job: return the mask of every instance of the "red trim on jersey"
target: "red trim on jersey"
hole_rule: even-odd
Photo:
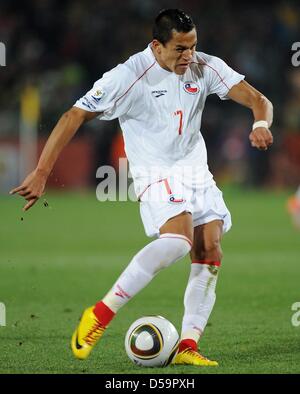
[[[204,260],[192,260],[192,264],[203,264],[217,266],[219,267],[221,264],[221,262],[219,261],[208,260],[202,259]]]
[[[159,180],[148,185],[142,192],[138,197],[137,200],[140,201],[140,199],[145,192],[146,192],[149,187],[157,183],[159,183],[164,181],[167,179],[162,179],[160,180]]]
[[[168,233],[168,235],[165,235],[163,234],[159,236],[160,240],[162,238],[168,238],[172,239],[173,238],[182,239],[188,242],[192,248],[193,245],[191,241],[191,240],[184,236],[178,235],[180,234],[175,234],[174,236],[170,236],[172,235]]]
[[[114,104],[115,105],[116,105],[118,101],[124,97],[137,82],[147,73],[149,69],[153,67],[156,62],[156,59],[143,73],[139,78],[132,83],[130,87],[126,90],[124,94],[117,99]]]
[[[226,83],[224,82],[224,78],[221,77],[218,71],[211,66],[209,65],[205,62],[204,61],[203,59],[200,59],[204,62],[202,63],[196,62],[192,62],[193,65],[193,63],[196,64],[203,65],[207,66],[213,70],[214,71],[215,71],[218,76],[223,84],[224,84],[227,89],[230,90],[230,89]]]
[[[169,183],[167,179],[165,179],[163,180],[168,194],[171,195],[172,193]]]

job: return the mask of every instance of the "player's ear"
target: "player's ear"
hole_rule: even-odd
[[[153,39],[152,43],[152,47],[156,50],[158,54],[161,54],[161,47],[163,46],[161,42],[156,39]]]

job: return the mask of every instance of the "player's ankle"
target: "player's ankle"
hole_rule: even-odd
[[[102,325],[105,327],[108,325],[115,315],[115,311],[114,313],[103,301],[99,301],[95,306],[93,310],[94,313],[97,318],[101,324]]]
[[[197,351],[197,342],[192,339],[184,339],[180,341],[178,351],[179,353],[187,349],[187,348],[191,348],[192,350]]]

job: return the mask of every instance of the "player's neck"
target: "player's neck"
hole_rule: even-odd
[[[158,64],[162,69],[171,73],[172,71],[164,64],[160,58],[160,57],[153,46],[151,45],[150,44],[150,48]]]

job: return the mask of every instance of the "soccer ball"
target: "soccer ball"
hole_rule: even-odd
[[[177,331],[173,324],[162,316],[144,316],[135,321],[129,328],[126,334],[125,341],[125,347],[128,357],[137,365],[145,367],[164,367],[170,364],[174,358],[178,350],[179,336]]]

